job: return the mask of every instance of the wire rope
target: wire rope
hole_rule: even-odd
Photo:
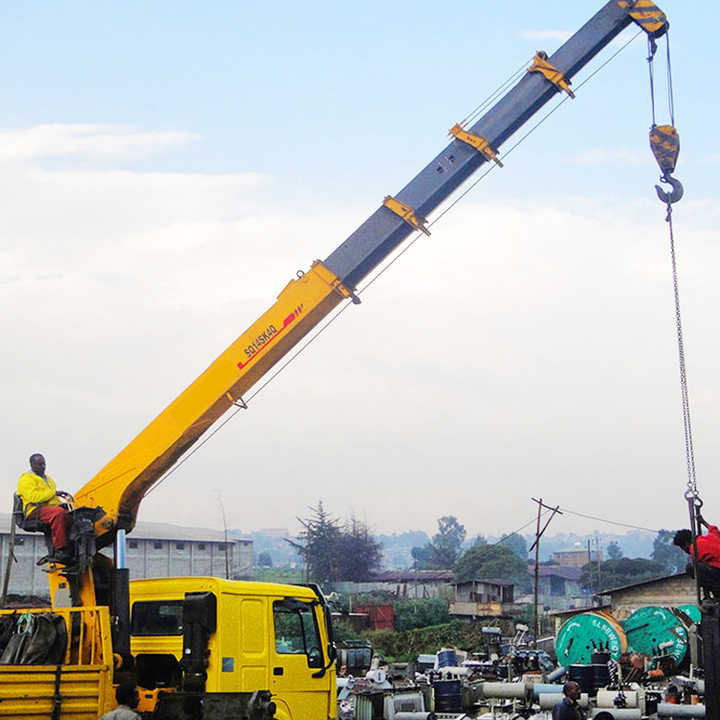
[[[508,77],[504,83],[499,86],[484,100],[466,116],[459,123],[463,126],[470,123],[499,95],[504,92],[505,89],[512,84],[526,71],[527,65],[530,60],[526,60],[517,70]]]
[[[518,534],[522,530],[536,522],[537,522],[537,516],[535,516],[527,522],[515,530],[510,533],[504,534],[500,539],[495,542],[490,544],[491,546],[495,546],[506,541],[511,537]],[[546,509],[541,512],[540,517],[544,517],[548,513],[553,511]]]
[[[656,533],[658,533],[659,529],[650,528],[622,522],[610,520],[597,516],[571,510],[561,505],[560,510],[564,513],[581,517],[621,527]]]
[[[655,49],[656,47],[654,43],[654,39],[648,36],[648,55],[647,59],[648,63],[650,95],[651,107],[652,125],[654,128],[656,124],[655,101],[654,74],[654,62],[653,64]]]
[[[666,33],[666,54],[667,76],[668,111],[669,110],[671,125],[675,127],[675,119],[674,96],[672,77],[671,59],[670,52],[670,41],[669,28]]]

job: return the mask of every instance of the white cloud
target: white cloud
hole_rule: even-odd
[[[190,133],[174,131],[144,131],[120,126],[95,124],[62,124],[57,123],[40,125],[23,129],[8,129],[0,131],[0,161],[36,160],[46,158],[68,156],[91,159],[112,159],[133,158],[181,146],[198,138]]]
[[[606,204],[553,194],[514,202],[462,203],[411,250],[249,406],[143,504],[142,517],[204,526],[216,522],[215,488],[221,490],[232,526],[290,525],[303,507],[322,498],[335,513],[359,507],[379,529],[397,528],[398,520],[429,529],[440,514],[452,513],[473,530],[506,530],[500,518],[524,515],[523,504],[539,483],[544,496],[583,510],[618,519],[617,497],[622,493],[623,507],[646,508],[648,477],[660,496],[673,497],[682,473],[682,428],[678,412],[672,302],[664,223],[654,200]],[[45,450],[56,478],[71,491],[81,486],[272,303],[289,278],[342,241],[373,208],[346,207],[335,213],[287,209],[276,186],[261,176],[14,169],[0,166],[0,181],[8,190],[0,223],[0,331],[5,351],[0,356],[4,406],[13,410],[0,416],[8,492],[29,451]],[[682,210],[681,276],[696,427],[699,455],[709,478],[720,472],[720,457],[712,432],[720,420],[715,307],[720,303],[714,269],[720,260],[708,217],[714,206]],[[673,507],[662,505],[634,518],[641,525],[675,525]],[[720,491],[707,486],[708,503],[720,503]]]

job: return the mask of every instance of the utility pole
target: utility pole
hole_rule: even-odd
[[[588,575],[589,581],[588,579],[591,598],[593,594],[593,580],[591,550],[591,542],[588,537],[587,544],[587,550],[588,566],[589,570]]]
[[[218,492],[218,501],[220,506],[223,523],[224,532],[225,572],[226,579],[230,579],[230,562],[229,555],[228,532],[225,510],[221,495]]]
[[[540,539],[549,525],[555,514],[563,514],[559,509],[559,505],[553,508],[544,504],[541,497],[540,499],[530,498],[538,504],[538,510],[535,540],[529,551],[535,550],[534,583],[534,643],[536,648],[539,631],[538,594],[539,582],[539,553]],[[540,524],[542,509],[550,510],[551,514],[542,529],[540,529]]]
[[[538,601],[539,579],[539,546],[541,511],[543,506],[542,497],[536,502],[538,503],[537,512],[537,518],[535,540],[534,590],[534,597],[533,604],[534,612],[533,619],[534,617],[533,627],[535,647],[537,644],[537,640],[539,632]]]

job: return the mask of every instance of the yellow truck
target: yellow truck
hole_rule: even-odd
[[[653,48],[668,28],[666,17],[650,0],[611,0],[551,56],[539,51],[524,75],[475,122],[451,127],[451,142],[395,196],[387,195],[370,217],[329,255],[289,281],[273,305],[230,345],[207,369],[79,491],[71,501],[73,561],[67,564],[47,563],[52,610],[0,610],[0,718],[56,720],[93,720],[114,706],[112,685],[123,679],[137,680],[142,688],[142,710],[155,720],[246,719],[270,718],[319,720],[335,717],[334,649],[329,615],[318,588],[232,582],[208,578],[144,580],[131,583],[122,564],[124,535],[133,530],[143,497],[228,409],[247,407],[243,397],[324,318],[342,303],[359,303],[356,286],[414,232],[429,233],[425,217],[484,164],[498,161],[499,148],[559,92],[571,96],[570,79],[632,22],[647,33]],[[673,184],[674,161],[663,169],[663,181]],[[114,563],[97,551],[114,545]]]
[[[336,708],[335,655],[330,631],[329,611],[318,588],[257,582],[230,581],[211,577],[197,577],[135,580],[130,585],[131,621],[131,650],[141,691],[141,709],[154,709],[171,717],[178,703],[183,671],[187,674],[196,666],[198,686],[204,687],[206,708],[209,698],[223,706],[230,704],[237,693],[252,693],[259,688],[267,688],[271,694],[277,720],[312,720],[334,717]]]
[[[140,685],[140,710],[158,718],[276,718],[280,720],[315,720],[334,717],[336,704],[335,654],[329,611],[318,587],[226,580],[213,577],[182,577],[138,580],[130,584],[130,646],[132,661],[128,668],[113,652],[109,607],[54,608],[51,614],[66,627],[67,637],[53,665],[0,665],[0,717],[34,720],[53,718],[95,720],[114,705],[113,678],[128,673]],[[24,623],[49,614],[44,608],[19,612],[6,610],[1,614]]]

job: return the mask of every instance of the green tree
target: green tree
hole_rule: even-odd
[[[662,576],[666,573],[662,565],[654,561],[643,558],[618,558],[606,561],[599,564],[595,561],[583,566],[580,583],[583,588],[597,593],[603,590],[629,585]]]
[[[297,541],[288,540],[305,562],[308,576],[313,580],[320,583],[341,580],[367,580],[371,571],[379,567],[382,559],[381,546],[371,535],[367,526],[356,518],[352,518],[344,524],[327,512],[321,500],[317,506],[310,508],[311,513],[308,518],[297,518],[303,528]]]
[[[406,599],[394,601],[394,625],[397,632],[443,624],[450,621],[447,601],[440,598],[432,598],[428,599]]]
[[[441,567],[437,561],[437,557],[432,544],[429,543],[424,546],[416,546],[411,549],[411,555],[413,559],[413,568],[419,570],[438,569]]]
[[[671,573],[678,572],[684,569],[689,560],[688,555],[678,547],[672,544],[672,542],[675,532],[671,530],[660,529],[653,543],[653,549],[651,554],[651,558],[662,565],[666,572]]]
[[[455,516],[444,516],[438,519],[438,533],[434,535],[431,542],[424,546],[412,548],[411,553],[414,560],[415,569],[451,569],[460,555],[462,545],[466,537],[465,527],[461,525]]]
[[[258,555],[257,564],[262,567],[272,567],[273,565],[272,558],[268,552],[262,552]]]
[[[451,568],[460,556],[461,547],[466,537],[466,530],[464,526],[460,524],[455,516],[443,516],[437,520],[439,532],[432,539],[432,544],[438,560],[442,568]]]
[[[458,582],[462,582],[487,578],[500,578],[514,581],[519,584],[526,585],[529,579],[527,562],[521,559],[508,547],[504,543],[491,545],[484,543],[475,545],[465,552],[455,565],[455,574]]]
[[[615,541],[613,541],[608,544],[607,549],[607,553],[610,560],[615,560],[619,559],[623,556],[623,552],[621,546]]]
[[[366,524],[353,517],[343,527],[340,542],[340,580],[363,581],[369,578],[371,571],[380,567],[382,559],[382,545],[372,537]]]
[[[510,534],[503,534],[500,540],[500,542],[510,549],[520,558],[526,562],[528,553],[527,548],[527,544],[525,538],[517,533]]]
[[[342,531],[340,521],[325,511],[322,501],[319,501],[317,507],[310,507],[311,515],[306,518],[297,518],[303,528],[296,541],[287,540],[298,552],[304,560],[309,578],[320,583],[338,579],[340,564],[340,544]]]

